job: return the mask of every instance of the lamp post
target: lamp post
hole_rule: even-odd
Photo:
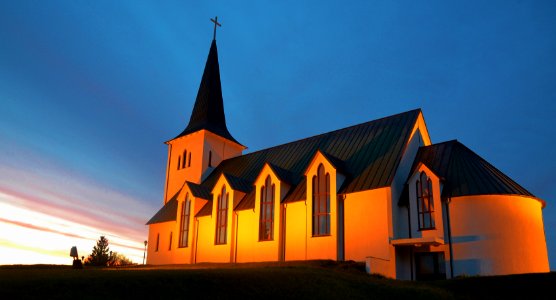
[[[143,265],[145,264],[146,249],[147,245],[147,240],[145,240],[144,243],[145,248],[144,250]]]

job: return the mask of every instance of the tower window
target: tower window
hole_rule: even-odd
[[[191,167],[191,152],[189,152],[188,159],[188,167]]]
[[[180,170],[181,168],[181,156],[178,157],[178,162],[177,169]]]
[[[435,228],[434,215],[433,195],[432,190],[432,183],[425,173],[421,171],[420,178],[416,183],[417,202],[418,220],[418,226],[419,230],[427,230]]]
[[[208,167],[212,167],[212,151],[209,151],[208,162]]]
[[[313,200],[312,204],[313,208],[313,226],[312,231],[314,236],[330,235],[330,178],[329,173],[325,173],[323,164],[320,164],[317,170],[317,174],[312,179],[313,186],[312,188]]]
[[[228,194],[225,186],[223,186],[221,192],[222,193],[218,196],[217,211],[216,237],[215,244],[222,244],[226,244],[227,226],[228,201]]]
[[[184,150],[183,155],[183,159],[182,163],[181,168],[185,168],[186,167],[187,155],[187,150]]]
[[[275,185],[271,183],[271,179],[268,175],[264,183],[266,184],[261,187],[260,202],[260,212],[259,235],[259,240],[264,241],[273,240],[273,229],[274,205],[274,201]]]

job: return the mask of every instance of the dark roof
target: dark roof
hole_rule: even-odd
[[[534,197],[535,196],[464,145],[455,140],[419,148],[410,175],[414,173],[421,162],[443,180],[444,186],[442,193],[442,197],[452,197],[476,195],[520,195]],[[403,203],[407,201],[404,196],[400,201]]]
[[[212,200],[212,197],[211,190],[204,186],[187,181],[186,183],[188,186],[194,197],[199,198],[201,198],[207,200]]]
[[[222,173],[230,185],[232,189],[239,191],[241,191],[247,193],[251,191],[253,187],[251,183],[241,178],[240,178],[226,173]]]
[[[305,179],[304,181],[303,179],[295,188],[291,189],[287,195],[285,197],[283,201],[284,203],[288,203],[293,202],[305,200],[306,196],[306,188],[307,188]]]
[[[178,203],[177,199],[179,194],[179,190],[156,214],[145,224],[147,225],[166,222],[169,221],[176,221],[177,219],[177,215]]]
[[[255,198],[256,192],[254,188],[252,191],[246,194],[238,204],[234,208],[234,210],[242,210],[253,209],[255,205]]]
[[[270,163],[268,163],[269,167],[280,180],[281,181],[286,183],[292,185],[293,182],[299,182],[300,178],[300,176],[293,173],[289,171]]]
[[[345,163],[341,160],[323,151],[321,151],[321,152],[326,159],[331,163],[336,170],[343,174],[345,174],[346,173],[345,168]]]
[[[357,125],[281,145],[229,159],[221,162],[202,184],[211,190],[222,173],[242,179],[242,184],[247,184],[252,188],[253,183],[266,163],[291,173],[292,189],[290,200],[301,200],[306,197],[300,193],[306,188],[296,186],[300,183],[304,184],[304,171],[318,150],[333,158],[335,164],[341,164],[344,174],[350,180],[344,184],[340,192],[347,193],[389,186],[392,181],[411,132],[420,113],[418,109]]]
[[[196,217],[203,216],[210,216],[212,213],[212,205],[213,201],[208,201],[199,211],[196,215]]]
[[[229,132],[226,125],[221,85],[216,41],[213,39],[210,49],[196,99],[189,123],[185,130],[173,139],[204,129],[241,145],[237,140],[235,140]]]

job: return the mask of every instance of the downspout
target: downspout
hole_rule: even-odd
[[[195,227],[196,232],[195,237],[195,242],[194,259],[194,264],[198,263],[197,262],[197,258],[198,240],[198,236],[199,222],[198,218],[195,218],[196,224],[196,229]]]
[[[234,263],[237,263],[237,255],[238,243],[238,239],[239,231],[238,233],[239,227],[239,215],[237,211],[235,212],[234,212],[236,216],[236,227],[235,234],[234,257]]]
[[[410,249],[410,280],[413,281],[414,279],[414,268],[413,263],[414,265],[413,254],[413,246],[411,246]],[[410,206],[410,205],[409,202],[407,207],[408,221],[409,237],[411,240],[412,236],[411,219]]]
[[[282,261],[286,261],[286,223],[287,217],[286,213],[287,209],[287,204],[284,204],[283,208],[282,223],[282,242],[281,249],[282,255],[281,253],[282,259]]]
[[[449,204],[451,201],[451,197],[446,198],[446,210],[447,220],[448,238],[450,257],[450,275],[452,280],[454,277],[453,258],[452,236],[451,231],[450,215],[449,208]]]
[[[307,260],[307,245],[308,235],[307,230],[308,230],[307,226],[308,228],[307,215],[307,200],[305,200],[306,213],[305,218],[306,228],[305,232],[306,236],[305,241],[305,260]]]

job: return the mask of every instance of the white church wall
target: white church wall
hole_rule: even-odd
[[[449,207],[453,248],[454,270],[454,276],[463,275],[496,275],[541,272],[548,272],[549,268],[542,213],[542,205],[540,201],[529,197],[505,195],[484,195],[482,196],[469,196],[452,198]]]
[[[430,144],[427,132],[423,133],[420,131],[427,129],[424,125],[424,120],[416,123],[416,128],[408,143],[399,165],[395,176],[391,186],[392,196],[392,204],[391,202],[392,214],[393,238],[409,238],[407,208],[398,206],[398,202],[401,196],[405,184],[419,148],[419,147]]]

